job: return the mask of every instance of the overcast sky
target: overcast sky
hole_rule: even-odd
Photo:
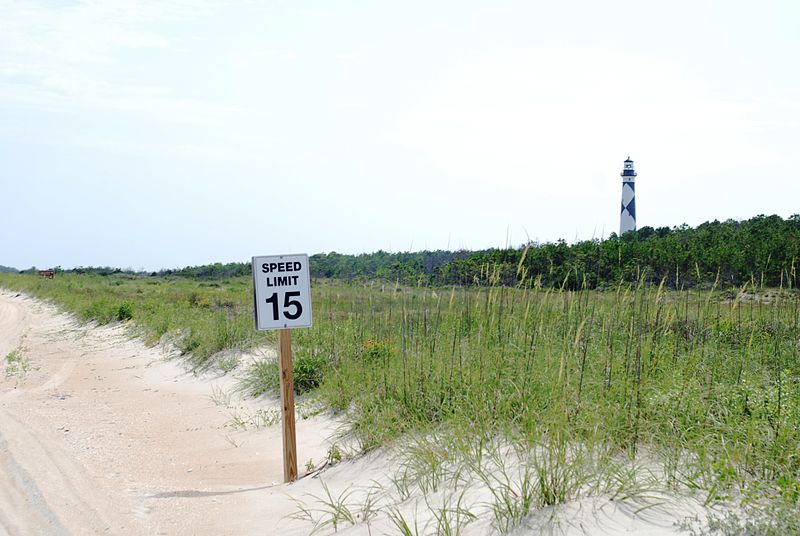
[[[800,212],[800,3],[796,1],[486,1],[224,1],[0,1],[0,263],[18,268],[93,265],[154,269],[215,262],[244,261],[257,254],[390,251],[498,247],[526,242],[600,238],[618,230],[622,163],[628,155],[636,162],[638,224],[658,227],[767,214],[786,216]]]

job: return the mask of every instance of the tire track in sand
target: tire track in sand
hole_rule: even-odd
[[[212,383],[217,390],[231,387],[231,377],[199,378],[186,371],[159,348],[147,348],[120,325],[98,327],[82,326],[49,304],[0,290],[0,339],[6,347],[20,348],[30,365],[23,377],[6,378],[0,372],[0,534],[71,534],[168,535],[270,534],[294,507],[274,486],[282,481],[281,426],[242,430],[228,426],[232,411],[249,416],[260,410],[276,411],[277,400],[233,400],[230,406],[218,406],[213,400]],[[338,424],[325,415],[298,421],[298,443],[305,459],[321,463]]]

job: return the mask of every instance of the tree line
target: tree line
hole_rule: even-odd
[[[360,255],[320,254],[311,257],[312,276],[345,279],[379,279],[417,285],[520,285],[574,288],[596,288],[616,284],[620,281],[647,281],[665,284],[673,288],[691,288],[716,284],[723,286],[738,286],[748,283],[769,286],[796,286],[797,263],[800,258],[800,214],[788,217],[760,215],[744,221],[731,220],[706,222],[694,228],[685,225],[659,228],[645,227],[619,237],[615,234],[604,240],[597,239],[568,244],[562,240],[552,243],[527,243],[518,247],[475,251],[399,253],[380,252]]]
[[[800,215],[795,214],[786,219],[776,215],[768,216],[761,215],[742,221],[732,220],[707,222],[693,228],[687,225],[653,228],[647,226],[620,236],[613,234],[606,239],[596,239],[567,244],[563,239],[553,243],[530,242],[516,247],[477,250],[401,252],[393,253],[382,251],[354,255],[331,252],[312,255],[309,260],[312,277],[356,281],[377,280],[411,285],[432,286],[516,285],[567,288],[600,288],[626,281],[664,282],[671,288],[694,288],[698,286],[740,286],[746,283],[768,286],[797,286],[797,263],[800,258]],[[200,279],[220,279],[251,274],[250,262],[193,266],[144,274],[116,268],[76,268],[68,271],[82,273],[172,276]]]

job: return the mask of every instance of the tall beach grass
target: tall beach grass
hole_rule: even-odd
[[[765,498],[796,506],[800,497],[800,296],[795,288],[763,289],[754,282],[739,289],[678,291],[639,282],[624,282],[603,291],[538,288],[534,285],[436,288],[412,288],[380,283],[352,285],[320,280],[313,285],[314,327],[292,333],[302,388],[347,418],[358,447],[365,452],[411,436],[437,440],[415,442],[407,460],[426,461],[419,473],[429,476],[398,482],[434,487],[437,469],[458,462],[486,480],[502,478],[503,472],[480,472],[486,457],[506,443],[528,464],[515,482],[496,481],[498,523],[509,529],[532,508],[565,502],[591,489],[623,494],[637,487],[637,476],[623,477],[626,467],[648,467],[665,488],[694,490],[709,502],[728,500],[756,502]],[[152,343],[170,337],[196,367],[210,366],[219,352],[274,344],[274,335],[253,330],[250,279],[240,278],[212,282],[144,277],[58,275],[55,280],[0,273],[0,285],[55,300],[81,318],[98,322],[127,321]],[[272,363],[256,363],[244,383],[256,395],[277,387],[277,371]],[[600,487],[587,485],[591,479],[606,482]],[[491,266],[486,266],[486,280],[492,280]]]

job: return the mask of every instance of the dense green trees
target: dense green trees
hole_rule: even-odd
[[[620,281],[665,281],[670,288],[690,288],[717,283],[722,286],[738,286],[748,282],[758,285],[795,287],[797,283],[797,265],[800,260],[800,214],[786,218],[760,215],[745,221],[730,220],[706,222],[695,228],[683,225],[672,228],[645,227],[618,237],[613,233],[608,239],[583,241],[571,245],[562,240],[552,243],[530,243],[514,248],[467,251],[376,252],[350,255],[333,252],[316,254],[310,257],[312,277],[348,280],[379,280],[421,286],[519,285],[574,288],[596,288],[615,284]],[[150,275],[187,277],[197,279],[220,279],[250,274],[250,262],[224,264],[220,263],[154,272]],[[70,271],[103,275],[134,272],[117,268],[79,268]]]
[[[414,253],[389,253],[381,251],[372,254],[346,255],[334,253],[311,256],[312,276],[342,279],[381,279],[410,284],[439,285],[534,285],[576,288],[585,285],[590,288],[643,278],[655,282],[663,280],[672,288],[707,286],[717,281],[722,285],[741,285],[747,282],[772,286],[796,284],[797,263],[800,258],[800,215],[794,215],[785,220],[778,216],[759,216],[743,221],[707,222],[694,229],[685,225],[672,228],[645,227],[618,237],[613,234],[606,240],[581,241],[571,245],[562,240],[555,243],[530,243],[517,248],[491,249],[472,252],[425,251]]]
[[[158,275],[175,275],[192,278],[201,279],[220,279],[240,276],[245,275],[250,275],[251,271],[251,263],[215,263],[213,264],[191,267],[187,267],[177,270],[162,270]]]
[[[469,257],[472,253],[463,250],[453,252],[440,250],[432,251],[390,253],[380,250],[374,253],[354,255],[341,254],[334,252],[317,254],[310,257],[312,276],[319,277],[351,280],[361,278],[399,281],[409,284],[427,284],[434,281],[439,270],[450,263]]]

